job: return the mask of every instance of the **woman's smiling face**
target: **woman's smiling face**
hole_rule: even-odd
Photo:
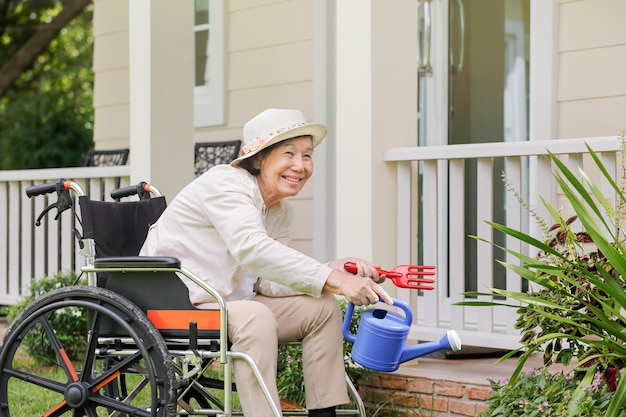
[[[259,165],[260,173],[257,177],[262,196],[268,208],[272,205],[287,197],[294,196],[298,194],[313,173],[313,148],[311,136],[301,136],[293,139],[286,140],[275,145],[268,154],[260,160]]]

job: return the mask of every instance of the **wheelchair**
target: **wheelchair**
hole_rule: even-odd
[[[225,302],[218,292],[202,281],[173,257],[137,257],[151,223],[156,221],[166,206],[165,199],[156,187],[144,182],[112,191],[111,196],[115,201],[104,202],[90,200],[78,183],[60,178],[56,182],[30,186],[25,193],[30,197],[56,193],[59,198],[41,213],[37,221],[56,207],[58,219],[60,212],[75,208],[77,196],[81,214],[82,233],[73,229],[86,262],[81,272],[87,275],[87,285],[74,285],[60,288],[41,296],[19,314],[6,333],[0,353],[0,417],[24,416],[25,400],[19,395],[27,386],[35,386],[41,394],[36,402],[43,409],[29,410],[27,415],[58,416],[125,416],[156,417],[180,415],[225,416],[244,415],[233,400],[237,388],[232,376],[232,361],[244,361],[252,370],[275,416],[308,414],[306,408],[283,410],[275,405],[256,365],[246,353],[229,351]],[[184,276],[208,292],[216,300],[216,310],[197,310],[189,301],[188,290],[179,277]],[[354,385],[346,374],[351,402],[349,409],[337,408],[337,415],[365,415],[365,407]],[[27,354],[28,343],[37,345],[50,367],[33,366]],[[130,196],[138,197],[129,201],[119,201]]]

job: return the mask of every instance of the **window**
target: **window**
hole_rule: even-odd
[[[223,20],[224,16],[223,7],[223,1],[217,0],[195,0],[195,19],[194,23],[195,43],[195,76],[194,99],[194,122],[196,127],[219,125],[224,123],[224,71]]]

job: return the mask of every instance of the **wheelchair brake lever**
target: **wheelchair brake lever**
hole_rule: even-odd
[[[36,227],[41,225],[41,221],[42,219],[49,211],[57,206],[57,203],[53,203],[44,209],[37,218],[35,222]]]
[[[72,207],[73,202],[68,189],[65,189],[62,182],[57,182],[56,191],[58,198],[56,202],[51,204],[42,211],[36,220],[35,223],[36,226],[40,226],[42,218],[51,210],[54,208],[57,208],[57,213],[55,216],[55,220],[58,220],[62,212]]]
[[[61,190],[57,189],[58,198],[57,203],[57,213],[54,220],[57,220],[62,212],[72,207],[73,201],[71,197],[68,189],[62,188]]]

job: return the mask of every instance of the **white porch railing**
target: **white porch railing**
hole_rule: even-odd
[[[515,229],[528,231],[536,237],[543,238],[540,228],[521,206],[512,192],[505,191],[501,175],[503,169],[507,180],[538,213],[550,225],[551,219],[539,199],[539,195],[559,208],[559,193],[552,175],[552,166],[546,150],[566,158],[571,169],[581,165],[585,169],[586,142],[600,155],[610,172],[616,172],[621,141],[619,137],[597,137],[585,139],[401,148],[390,149],[385,154],[385,161],[393,163],[397,166],[398,264],[415,263],[417,254],[416,227],[420,220],[423,238],[421,264],[437,266],[436,290],[418,295],[416,291],[402,290],[398,297],[416,307],[414,312],[417,319],[409,337],[419,340],[437,340],[449,329],[457,329],[465,345],[509,349],[518,347],[519,332],[513,328],[516,317],[514,308],[466,307],[452,305],[463,300],[468,273],[474,274],[474,288],[481,292],[495,286],[498,277],[494,271],[494,258],[515,262],[494,251],[493,245],[475,241],[467,236],[466,222],[476,227],[471,233],[493,243],[493,230],[485,221],[503,223]],[[519,291],[522,287],[521,279],[509,271],[502,270],[500,280],[509,290]],[[502,242],[506,247],[520,252],[527,251],[518,241],[509,239]],[[465,253],[469,241],[476,246],[470,263],[466,262]],[[613,196],[608,185],[602,184],[607,196]],[[477,197],[473,199],[466,197],[471,194]]]
[[[78,270],[84,263],[72,231],[76,220],[72,210],[68,210],[61,214],[58,222],[53,220],[56,215],[56,210],[52,210],[42,221],[41,226],[35,227],[35,220],[46,207],[56,201],[56,194],[29,199],[25,193],[26,188],[32,185],[55,181],[60,178],[70,179],[79,183],[90,197],[97,200],[111,200],[109,192],[117,187],[129,185],[130,166],[70,168],[32,170],[0,171],[0,305],[11,305],[17,303],[28,288],[31,280],[62,271]]]

